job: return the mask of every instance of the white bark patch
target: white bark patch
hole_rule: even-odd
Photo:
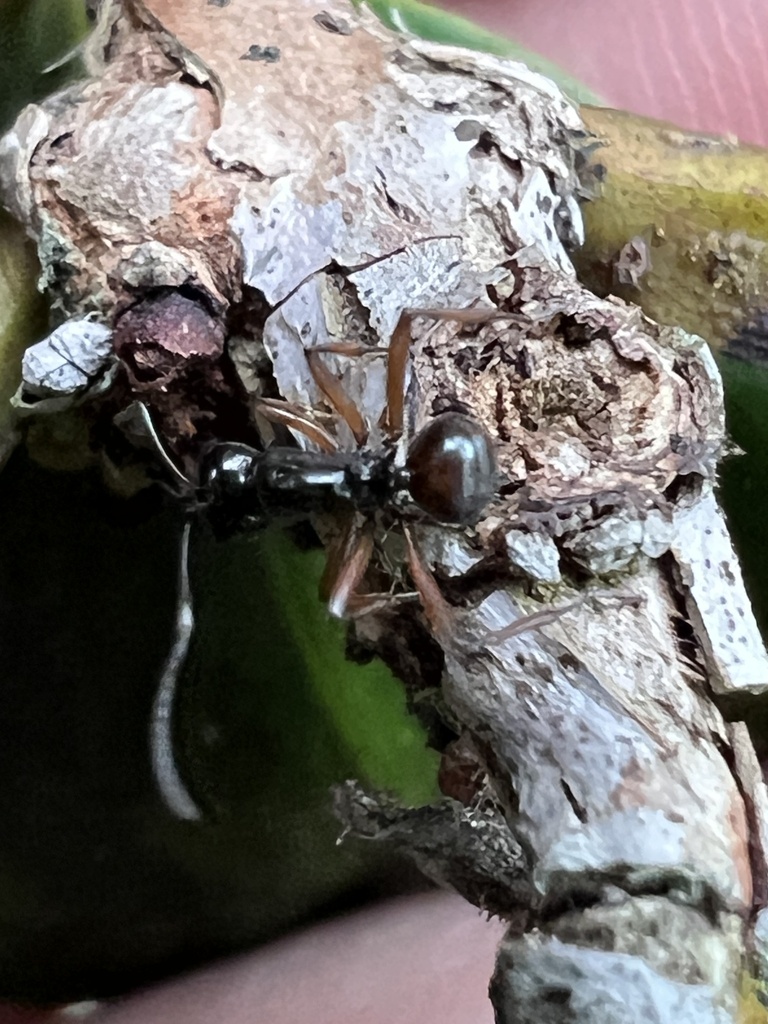
[[[88,320],[70,320],[55,330],[45,339],[27,349],[22,359],[22,382],[11,403],[18,409],[39,412],[59,411],[69,407],[86,391],[104,390],[111,382],[108,371],[114,364],[111,340],[113,332],[104,325]]]
[[[738,561],[734,553],[723,515],[711,491],[692,507],[680,509],[675,517],[675,534],[672,549],[679,569],[690,616],[696,621],[705,644],[711,684],[717,693],[730,693],[742,690],[761,695],[768,691],[768,657],[750,606]]]

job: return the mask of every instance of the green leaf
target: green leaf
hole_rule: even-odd
[[[326,606],[318,599],[318,586],[325,558],[320,552],[302,553],[281,533],[273,533],[263,549],[272,579],[273,597],[281,606],[293,640],[303,657],[312,691],[327,709],[340,739],[351,756],[357,775],[374,786],[395,791],[404,801],[415,804],[424,803],[437,796],[436,779],[439,757],[434,751],[427,749],[425,733],[414,716],[407,714],[403,688],[379,659],[365,666],[348,662],[344,655],[345,626],[329,617]]]
[[[36,287],[36,278],[39,270],[33,247],[25,235],[22,228],[0,209],[0,466],[4,461],[15,443],[15,423],[10,401],[20,382],[21,357],[25,349],[45,327],[46,304]]]
[[[751,362],[724,355],[718,360],[725,386],[728,430],[734,442],[742,448],[743,454],[727,459],[721,467],[720,476],[722,495],[728,516],[729,528],[741,558],[744,573],[754,610],[765,633],[768,628],[768,546],[765,541],[768,518],[768,363]]]
[[[0,0],[0,128],[0,133],[9,126],[22,105],[44,97],[62,86],[77,71],[77,62],[73,59],[50,71],[46,70],[52,64],[63,58],[80,43],[88,29],[84,0]]]

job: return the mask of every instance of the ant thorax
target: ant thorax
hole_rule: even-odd
[[[347,501],[358,511],[364,514],[371,514],[386,509],[399,509],[408,503],[408,473],[402,463],[397,446],[390,443],[385,443],[377,449],[364,448],[346,455],[347,465],[344,480],[336,492],[338,497]]]

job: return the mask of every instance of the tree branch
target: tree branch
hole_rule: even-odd
[[[403,308],[499,307],[507,319],[472,324],[416,318],[407,414],[413,429],[444,408],[469,409],[496,438],[504,485],[476,531],[417,524],[415,532],[451,608],[448,622],[437,625],[402,603],[359,621],[357,637],[393,663],[429,718],[437,709],[457,740],[446,751],[442,781],[448,803],[409,811],[348,784],[337,794],[337,810],[351,831],[406,847],[430,875],[511,922],[491,990],[499,1022],[735,1021],[740,970],[761,936],[753,927],[764,899],[764,793],[747,735],[724,724],[714,694],[766,691],[768,664],[713,491],[725,440],[720,379],[702,340],[654,324],[622,301],[598,299],[578,283],[568,254],[581,232],[576,169],[586,139],[576,111],[550,82],[507,60],[398,37],[342,1],[278,0],[251,5],[247,24],[220,5],[112,0],[90,49],[100,69],[78,87],[24,113],[0,146],[3,197],[37,239],[45,281],[66,317],[93,312],[117,332],[132,304],[131,333],[119,348],[132,389],[153,407],[170,448],[192,460],[210,438],[227,437],[273,376],[282,397],[316,410],[324,405],[307,363],[306,350],[340,340],[385,346]],[[134,309],[172,290],[203,307],[213,321],[204,337],[166,319],[151,344],[162,347],[163,388],[146,371],[147,342]],[[376,445],[385,397],[382,359],[327,357],[365,417]],[[381,528],[373,572],[404,590],[400,535]],[[522,615],[540,613],[522,632],[509,627]],[[339,526],[328,519],[316,524],[327,539]]]

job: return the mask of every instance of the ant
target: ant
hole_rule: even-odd
[[[349,619],[378,607],[376,596],[356,594],[373,552],[373,514],[390,511],[402,519],[410,512],[450,526],[475,526],[496,490],[498,476],[493,444],[485,429],[473,418],[460,412],[446,412],[436,416],[409,441],[404,435],[405,386],[413,318],[417,316],[474,323],[510,316],[495,310],[469,308],[464,310],[415,309],[402,311],[387,350],[343,342],[313,347],[306,353],[311,372],[324,396],[350,429],[358,445],[355,451],[341,451],[337,439],[301,408],[281,400],[261,398],[255,408],[266,420],[282,424],[307,437],[319,450],[310,451],[278,445],[261,450],[242,443],[219,442],[210,447],[201,460],[197,487],[181,472],[160,443],[144,406],[140,408],[153,441],[184,493],[195,496],[218,536],[226,536],[245,526],[255,529],[277,518],[331,511],[343,503],[354,513],[331,560],[325,586],[331,615]],[[387,353],[387,403],[384,416],[384,442],[376,449],[367,446],[368,432],[359,409],[321,359],[323,352],[354,356]],[[414,545],[404,524],[410,550]]]
[[[497,489],[497,470],[493,442],[479,422],[464,413],[448,412],[437,415],[409,440],[405,434],[405,401],[408,358],[412,344],[411,325],[415,316],[470,323],[512,318],[496,309],[412,309],[401,312],[386,352],[388,359],[383,443],[377,448],[368,447],[368,432],[359,409],[321,359],[323,351],[354,357],[383,350],[341,341],[311,348],[307,353],[308,365],[320,390],[351,431],[358,445],[355,451],[341,451],[337,440],[301,408],[279,399],[260,399],[255,411],[304,435],[320,450],[310,451],[275,445],[262,450],[238,443],[214,443],[201,460],[197,487],[181,471],[159,441],[145,405],[140,408],[150,436],[184,494],[195,497],[220,537],[247,525],[257,528],[276,518],[333,510],[342,501],[352,513],[328,562],[323,585],[330,613],[340,619],[361,616],[393,600],[392,595],[357,594],[374,552],[374,514],[387,511],[397,515],[406,538],[409,571],[430,623],[442,629],[447,623],[448,607],[404,520],[409,512],[452,526],[475,526]],[[172,718],[176,681],[188,651],[193,622],[188,573],[189,520],[182,541],[176,635],[156,696],[152,720],[151,745],[154,774],[165,802],[179,818],[195,819],[201,815],[179,776],[172,750]]]

